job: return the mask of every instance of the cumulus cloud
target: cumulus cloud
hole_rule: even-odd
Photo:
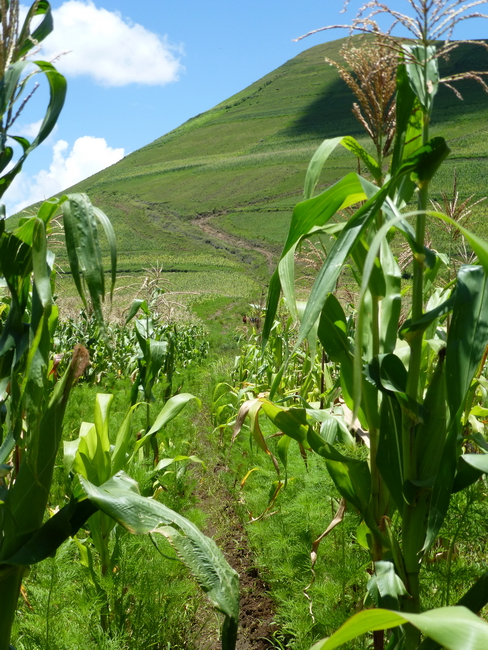
[[[179,51],[169,44],[166,36],[162,37],[140,25],[123,18],[120,13],[96,7],[92,0],[68,0],[53,12],[55,29],[44,42],[42,54],[48,61],[60,54],[68,52],[56,61],[56,67],[64,74],[68,76],[88,75],[101,85],[108,86],[122,86],[132,83],[151,85],[163,85],[176,80],[183,68],[178,57]]]
[[[43,170],[31,177],[22,171],[15,179],[4,197],[7,207],[7,214],[12,214],[27,206],[50,197],[107,167],[119,161],[124,155],[124,149],[120,148],[116,149],[109,147],[104,138],[98,138],[90,136],[84,136],[77,139],[70,151],[68,142],[59,139],[54,145],[52,161],[48,170]]]
[[[43,121],[42,119],[38,120],[38,121],[26,124],[18,125],[12,130],[16,135],[20,134],[25,137],[32,141],[38,134]],[[54,140],[54,136],[58,129],[57,123],[53,130],[50,134],[47,139],[42,142],[44,146],[48,145],[52,145]],[[11,145],[14,143],[10,142],[9,144]]]

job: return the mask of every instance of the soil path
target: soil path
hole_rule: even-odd
[[[275,610],[273,601],[268,594],[268,585],[262,580],[256,567],[245,529],[234,509],[233,499],[219,478],[219,474],[228,470],[225,466],[216,464],[212,469],[215,479],[215,486],[218,490],[213,489],[211,494],[206,490],[200,493],[199,505],[208,515],[205,533],[213,538],[234,570],[239,574],[240,586],[239,628],[236,650],[265,650],[276,647],[271,642],[273,634],[277,629],[274,619]],[[216,638],[208,637],[201,640],[200,646],[201,650],[220,650],[220,641]]]
[[[242,250],[251,250],[264,255],[267,261],[269,272],[273,273],[276,262],[276,256],[270,251],[264,247],[253,243],[248,240],[240,238],[225,231],[216,229],[209,221],[216,216],[215,214],[195,218],[193,222],[196,225],[207,235],[214,238],[235,249]]]
[[[275,610],[274,603],[269,594],[269,587],[261,577],[257,568],[245,529],[235,508],[235,501],[226,484],[225,477],[229,470],[223,459],[223,451],[218,442],[216,435],[211,433],[213,428],[210,405],[204,403],[203,407],[199,412],[195,423],[197,427],[197,454],[207,464],[205,473],[195,466],[198,485],[195,494],[198,508],[206,514],[207,518],[204,533],[214,539],[229,563],[240,576],[240,600],[238,637],[236,650],[266,650],[277,647],[270,641],[278,628],[274,622]],[[199,621],[208,621],[199,632],[196,646],[201,650],[220,650],[219,632],[216,628],[210,605],[206,599],[198,616]]]

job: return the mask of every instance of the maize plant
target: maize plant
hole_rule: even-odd
[[[461,649],[487,647],[487,626],[462,608],[423,614],[419,576],[424,558],[435,541],[447,513],[451,495],[477,481],[488,469],[488,444],[472,424],[488,342],[488,244],[448,215],[428,210],[429,184],[450,151],[445,139],[428,135],[435,95],[442,80],[450,84],[457,79],[439,79],[438,58],[456,47],[456,42],[435,42],[443,37],[448,39],[460,18],[469,18],[472,7],[483,2],[447,4],[441,0],[407,0],[415,15],[411,18],[374,0],[365,6],[351,27],[378,35],[377,14],[387,13],[413,33],[414,41],[402,42],[388,33],[380,36],[375,48],[395,53],[396,98],[383,115],[395,110],[395,134],[391,135],[391,120],[382,131],[381,120],[371,125],[371,113],[355,107],[376,145],[376,159],[351,136],[325,140],[312,159],[305,180],[304,200],[295,207],[283,253],[270,284],[262,344],[267,345],[282,291],[291,314],[300,322],[297,347],[315,328],[328,357],[339,366],[342,398],[352,415],[346,424],[367,443],[370,458],[360,461],[335,445],[336,439],[346,442],[343,418],[326,416],[318,433],[316,409],[281,406],[272,402],[281,376],[279,372],[268,399],[261,396],[245,407],[240,422],[249,412],[255,437],[259,437],[258,412],[263,411],[284,434],[277,449],[284,464],[290,439],[324,457],[329,472],[342,498],[362,515],[357,537],[369,548],[375,570],[368,584],[368,601],[382,610],[362,614],[316,648],[334,648],[366,630],[374,630],[374,650],[384,648],[384,629],[389,627],[388,648],[408,650],[443,647]],[[447,286],[435,283],[444,258],[425,244],[426,216],[457,227],[477,257],[476,263],[459,267],[456,279]],[[313,284],[305,310],[300,315],[295,296],[294,255],[302,240],[328,236],[336,238]],[[338,144],[355,154],[369,173],[369,178],[352,172],[315,197],[314,192],[326,159]],[[355,265],[360,291],[353,337],[348,336],[348,323],[343,309],[334,292],[340,273],[351,257]],[[412,294],[407,305],[394,245],[399,237],[404,240],[413,260]],[[458,603],[477,613],[488,601],[485,574]],[[347,220],[331,224],[333,215],[346,208],[353,208]],[[387,153],[381,143],[387,138],[392,149]],[[478,72],[466,75],[482,81]],[[402,323],[401,312],[410,312]],[[371,107],[363,92],[364,105]]]
[[[103,332],[101,304],[106,290],[96,219],[102,224],[110,245],[112,290],[116,271],[115,236],[109,220],[85,195],[74,194],[43,202],[35,216],[24,218],[12,226],[5,218],[4,207],[0,221],[0,284],[2,291],[0,334],[0,401],[2,417],[0,427],[0,650],[10,650],[11,632],[23,576],[29,565],[51,556],[67,537],[74,535],[89,517],[100,511],[136,534],[159,533],[168,539],[217,608],[224,613],[223,647],[233,649],[236,640],[238,599],[238,577],[226,562],[217,546],[185,518],[156,502],[140,496],[136,483],[122,471],[112,476],[124,458],[121,448],[116,449],[112,468],[106,436],[100,449],[104,484],[96,485],[81,476],[69,502],[52,517],[45,520],[56,456],[62,437],[63,419],[71,388],[89,364],[88,351],[76,345],[68,369],[58,381],[53,361],[54,338],[59,312],[53,297],[53,255],[48,249],[47,233],[56,214],[62,213],[67,253],[74,283],[86,307],[88,293],[94,313]],[[1,26],[0,60],[0,169],[4,172],[13,159],[14,151],[7,143],[7,136],[18,143],[22,150],[20,157],[0,179],[0,197],[20,170],[27,155],[52,131],[64,101],[66,82],[51,64],[26,59],[31,48],[40,43],[52,30],[51,8],[46,0],[37,0],[28,12],[23,27],[19,30],[19,3],[13,0],[0,0]],[[25,73],[32,65],[45,74],[50,87],[50,101],[38,135],[32,143],[12,131],[21,97],[26,90],[30,75]],[[31,33],[31,21],[41,15],[39,26]]]

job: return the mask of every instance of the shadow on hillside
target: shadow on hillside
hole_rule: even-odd
[[[351,111],[355,96],[339,76],[336,81],[332,83],[328,82],[324,84],[323,92],[318,91],[316,99],[303,108],[298,119],[284,131],[287,136],[293,138],[309,137],[324,138],[329,138],[347,134],[356,135],[361,133],[361,128]]]
[[[308,137],[329,138],[347,134],[356,136],[365,133],[352,113],[352,106],[356,99],[352,92],[338,75],[337,80],[331,84],[330,81],[324,83],[323,92],[318,91],[315,99],[305,107],[296,121],[283,132],[286,136],[294,138]],[[454,84],[463,96],[463,101],[459,100],[451,90],[441,85],[435,99],[434,118],[433,123],[438,124],[471,114],[488,110],[488,98],[480,84],[473,80],[464,80]],[[488,51],[480,46],[463,44],[453,53],[449,61],[441,61],[440,67],[441,77],[450,76],[474,70],[488,70]]]

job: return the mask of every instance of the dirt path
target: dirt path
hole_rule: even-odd
[[[220,474],[228,470],[225,466],[216,464],[211,471],[214,476],[214,488],[211,493],[207,490],[200,492],[199,507],[208,514],[207,525],[204,532],[214,539],[230,564],[239,574],[240,588],[239,630],[236,650],[267,650],[274,647],[270,640],[277,629],[274,619],[275,610],[273,601],[268,594],[268,586],[261,578],[250,549],[246,532],[234,508],[233,499],[220,479]],[[217,638],[206,638],[201,641],[200,650],[217,650],[221,647]]]
[[[234,498],[227,488],[225,477],[229,470],[223,459],[223,451],[215,435],[211,433],[213,427],[210,406],[204,403],[196,418],[197,434],[197,455],[206,463],[206,472],[195,466],[198,483],[196,491],[196,506],[206,514],[205,534],[213,538],[223,552],[228,562],[239,573],[240,583],[240,602],[238,640],[235,650],[266,650],[277,647],[270,641],[277,629],[274,619],[275,613],[274,603],[269,594],[269,588],[259,574],[245,529],[235,509]],[[201,650],[220,650],[219,632],[216,627],[210,604],[205,600],[202,604],[202,610],[197,617],[200,621],[207,621],[199,632],[195,645]],[[209,373],[207,390],[211,382],[211,373]]]
[[[264,255],[267,261],[269,272],[273,273],[276,262],[276,256],[266,248],[257,244],[253,244],[247,240],[233,235],[227,232],[219,230],[210,224],[210,220],[217,215],[213,215],[204,216],[194,219],[193,223],[199,227],[205,234],[222,242],[226,245],[238,250],[250,250]]]

